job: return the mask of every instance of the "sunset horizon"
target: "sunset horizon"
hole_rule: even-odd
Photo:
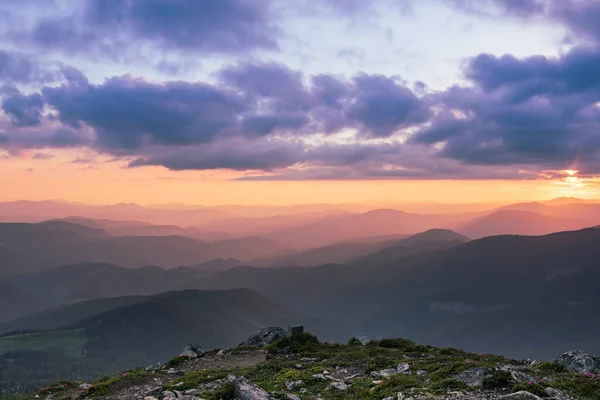
[[[600,19],[600,0],[0,0],[0,400],[600,400]]]

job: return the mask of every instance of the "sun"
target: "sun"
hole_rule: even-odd
[[[564,170],[564,172],[570,176],[574,176],[577,172],[580,172],[576,170]]]

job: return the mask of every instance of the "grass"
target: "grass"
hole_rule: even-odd
[[[88,390],[87,394],[93,396],[99,396],[104,394],[108,392],[110,388],[116,385],[129,384],[133,384],[137,381],[143,380],[151,374],[142,370],[132,370],[122,374],[109,377],[105,377],[97,381],[92,383],[92,388]]]
[[[498,364],[511,362],[504,357],[484,354],[476,354],[450,348],[437,348],[420,345],[404,339],[386,339],[362,345],[351,340],[347,345],[320,343],[313,335],[305,334],[297,337],[284,339],[267,347],[268,355],[267,361],[256,366],[228,371],[219,369],[191,371],[167,385],[163,389],[186,390],[200,388],[205,384],[226,378],[230,374],[246,377],[251,382],[282,399],[288,394],[293,394],[304,400],[319,398],[334,400],[352,399],[377,400],[390,396],[395,397],[399,391],[412,397],[431,398],[453,391],[478,391],[454,379],[455,374],[474,368],[484,368],[488,371],[482,383],[483,389],[504,392],[525,390],[540,396],[546,396],[545,388],[551,386],[581,400],[600,400],[600,377],[568,373],[562,368],[551,363],[540,363],[528,371],[537,381],[516,384],[509,374],[495,369]],[[121,386],[134,385],[152,375],[144,371],[134,370],[125,374],[106,378],[93,383],[93,387],[88,394],[95,396],[104,394]],[[340,369],[346,369],[348,374],[360,373],[349,382],[349,388],[344,391],[331,388],[330,383],[323,375],[341,373]],[[413,374],[407,375],[399,374],[383,379],[370,377],[370,372],[382,369],[395,368],[401,363],[408,363]],[[202,393],[201,397],[210,400],[233,400],[233,387],[229,382],[212,391]],[[285,383],[301,380],[301,384],[288,390]],[[179,364],[185,364],[185,360],[177,358],[172,363]],[[313,361],[301,361],[301,357],[310,357]],[[418,376],[416,371],[426,371]]]
[[[228,372],[215,370],[190,372],[174,383],[182,382],[180,389],[194,388],[201,384],[226,377],[228,373],[243,376],[267,391],[283,396],[289,392],[298,396],[302,399],[313,399],[317,397],[336,400],[351,399],[379,400],[386,397],[409,391],[415,395],[431,395],[445,393],[450,390],[471,390],[468,386],[451,378],[454,374],[475,367],[493,368],[498,361],[507,361],[502,357],[474,354],[455,349],[438,349],[433,347],[420,345],[405,339],[387,339],[368,343],[365,347],[351,340],[347,345],[324,343],[320,343],[313,335],[305,334],[298,337],[284,339],[267,347],[270,358],[266,363],[252,367]],[[352,380],[347,392],[329,388],[330,381],[314,376],[325,371],[335,372],[337,368],[350,368],[363,371],[363,375]],[[369,375],[371,371],[394,368],[405,361],[411,365],[412,375],[395,375],[377,384],[372,383],[376,380]],[[284,383],[302,380],[301,387],[305,389],[304,394],[298,391],[299,387],[288,391]],[[302,357],[317,358],[316,362],[305,362],[298,360]],[[426,377],[419,377],[415,374],[419,370],[427,371]]]
[[[58,352],[68,356],[77,357],[82,357],[83,349],[87,341],[84,330],[64,331],[54,331],[35,333],[14,335],[0,338],[0,354],[18,350],[30,350],[39,351]]]

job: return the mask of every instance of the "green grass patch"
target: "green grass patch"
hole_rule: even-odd
[[[564,373],[568,372],[567,368],[565,366],[555,363],[546,361],[537,364],[533,366],[533,369],[542,373],[550,374],[555,373]]]
[[[79,330],[67,331],[54,331],[8,336],[0,338],[0,354],[2,354],[18,350],[28,350],[37,351],[56,352],[73,357],[83,357],[83,349],[88,340],[83,329]]]
[[[514,385],[512,389],[512,392],[526,391],[541,397],[546,397],[547,395],[544,387],[538,383],[534,382],[528,382],[526,383],[522,382]]]
[[[176,389],[177,390],[184,390],[196,388],[200,385],[204,383],[210,382],[227,377],[229,373],[223,370],[213,370],[209,369],[207,370],[193,371],[186,374],[181,378],[173,382],[173,385],[165,387],[170,390]],[[175,384],[180,384],[178,383],[183,383],[183,385],[175,386]]]
[[[580,374],[569,373],[565,374],[554,375],[555,381],[550,383],[550,386],[563,391],[575,398],[583,400],[600,400],[600,378],[596,377],[594,378],[582,375]]]
[[[106,394],[112,386],[115,386],[119,384],[133,384],[137,381],[141,381],[151,374],[142,370],[132,370],[122,374],[113,376],[108,376],[101,379],[95,382],[91,383],[92,388],[88,390],[87,394],[93,396],[98,396]]]

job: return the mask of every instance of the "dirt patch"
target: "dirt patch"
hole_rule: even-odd
[[[169,385],[187,373],[194,371],[198,371],[210,369],[231,370],[250,367],[262,363],[266,361],[266,352],[258,350],[245,350],[223,355],[209,355],[196,359],[192,359],[172,368],[158,371],[152,374],[136,380],[113,385],[109,389],[107,393],[93,398],[105,400],[137,399],[152,395],[157,397],[162,391],[162,386]]]

